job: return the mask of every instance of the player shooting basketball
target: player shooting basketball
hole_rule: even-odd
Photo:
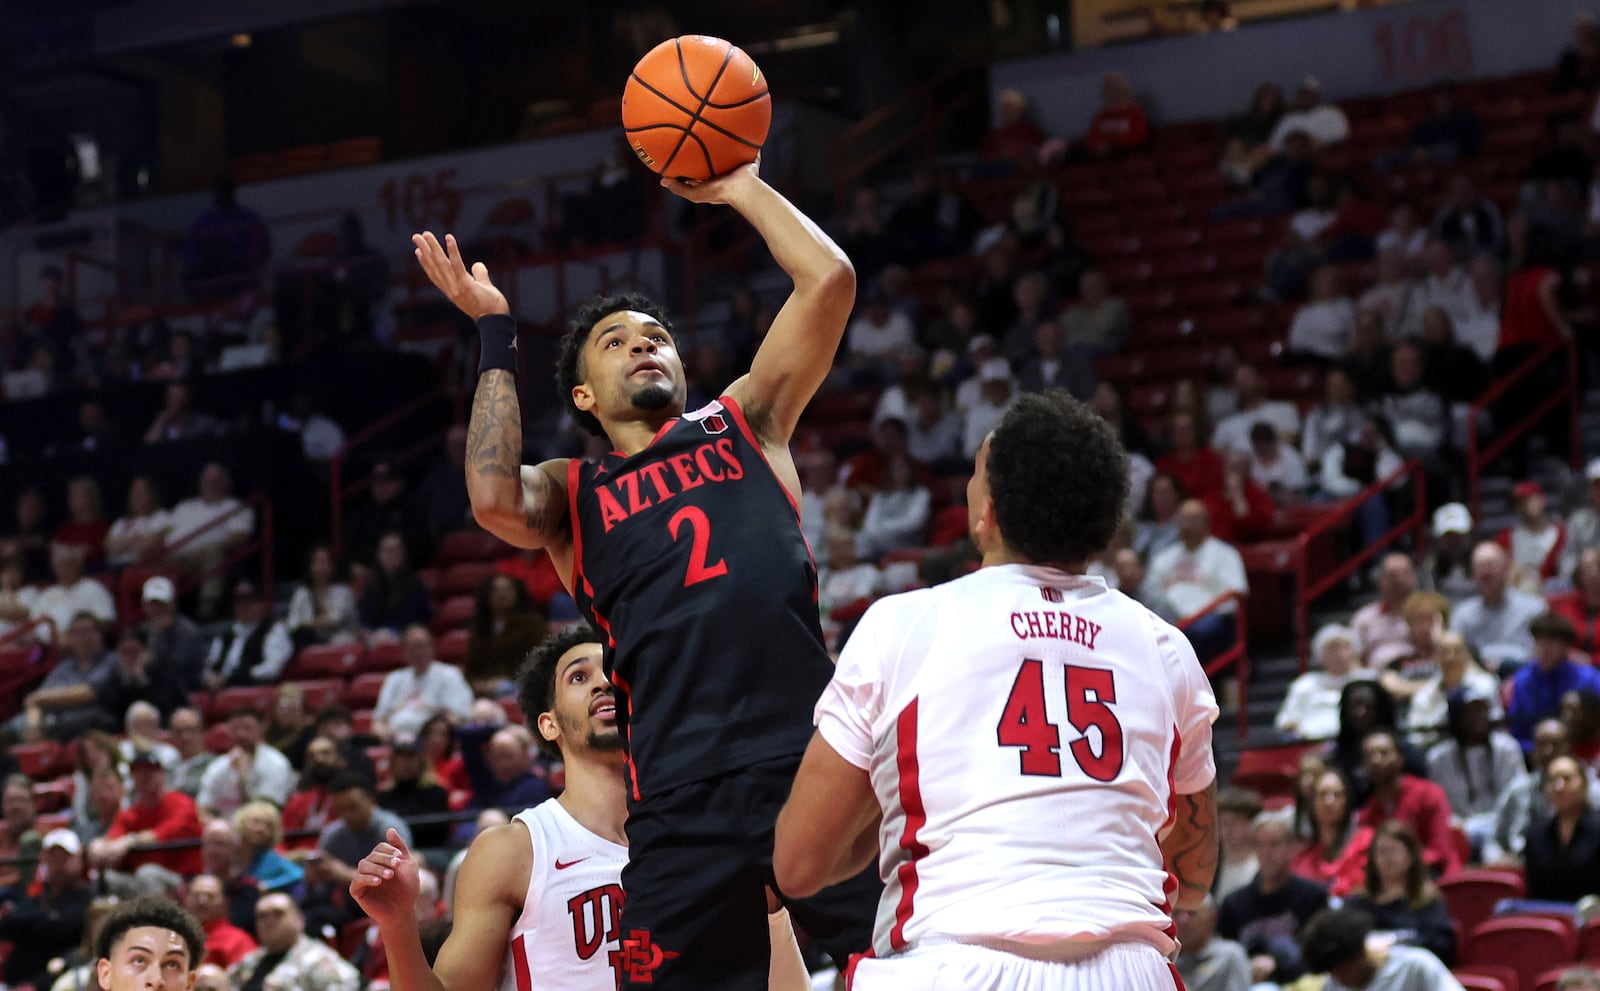
[[[848,259],[818,227],[759,177],[757,162],[695,186],[663,179],[666,188],[692,202],[730,205],[751,223],[795,285],[746,373],[703,409],[685,412],[686,379],[667,318],[656,303],[634,294],[601,297],[582,306],[558,348],[558,388],[577,422],[608,439],[615,450],[598,459],[521,464],[522,432],[515,378],[515,323],[483,264],[466,269],[453,238],[414,237],[417,257],[436,286],[477,323],[481,340],[480,375],[469,427],[467,483],[475,516],[484,527],[515,546],[547,549],[580,608],[608,639],[608,674],[617,688],[629,746],[629,863],[623,874],[625,932],[637,935],[649,972],[630,974],[628,986],[706,989],[759,987],[767,974],[766,897],[773,825],[809,738],[811,707],[832,675],[816,606],[816,571],[797,516],[801,487],[787,446],[802,411],[827,374],[853,304],[855,277]],[[879,884],[869,873],[789,908],[798,923],[837,959],[867,947]]]

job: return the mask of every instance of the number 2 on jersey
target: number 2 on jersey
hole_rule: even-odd
[[[728,573],[725,559],[720,559],[713,564],[707,565],[706,559],[710,534],[710,522],[705,512],[697,506],[683,506],[668,521],[669,533],[674,541],[678,540],[681,526],[687,524],[691,532],[690,560],[684,581],[685,588]]]
[[[1110,670],[1067,665],[1064,671],[1068,723],[1081,735],[1068,747],[1079,768],[1095,781],[1110,782],[1120,773],[1124,762],[1123,729],[1109,706],[1116,702],[1114,679]],[[999,746],[1020,748],[1020,773],[1032,776],[1061,777],[1060,729],[1047,718],[1042,660],[1027,658],[1022,662],[996,728]],[[1101,742],[1098,755],[1085,734],[1091,726],[1100,729]]]

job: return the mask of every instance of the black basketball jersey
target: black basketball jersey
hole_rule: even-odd
[[[619,693],[619,718],[627,724],[632,792],[635,799],[773,758],[803,753],[811,735],[813,706],[833,673],[820,629],[815,563],[800,527],[797,505],[772,470],[735,400],[725,397],[667,423],[647,448],[630,458],[620,453],[569,462],[568,488],[573,529],[573,594],[581,610],[608,639],[608,673]]]

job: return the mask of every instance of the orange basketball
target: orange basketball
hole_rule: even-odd
[[[725,40],[699,35],[687,35],[658,44],[637,63],[626,86],[622,102],[622,119],[629,143],[642,162],[657,173],[685,180],[702,180],[721,175],[753,160],[767,137],[771,121],[771,104],[766,82],[754,61],[743,51]]]

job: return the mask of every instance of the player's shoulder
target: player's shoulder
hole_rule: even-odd
[[[489,897],[512,899],[520,902],[527,890],[533,863],[532,835],[528,827],[519,817],[505,824],[485,828],[471,841],[461,867],[463,875],[470,876],[478,883],[489,885]]]

